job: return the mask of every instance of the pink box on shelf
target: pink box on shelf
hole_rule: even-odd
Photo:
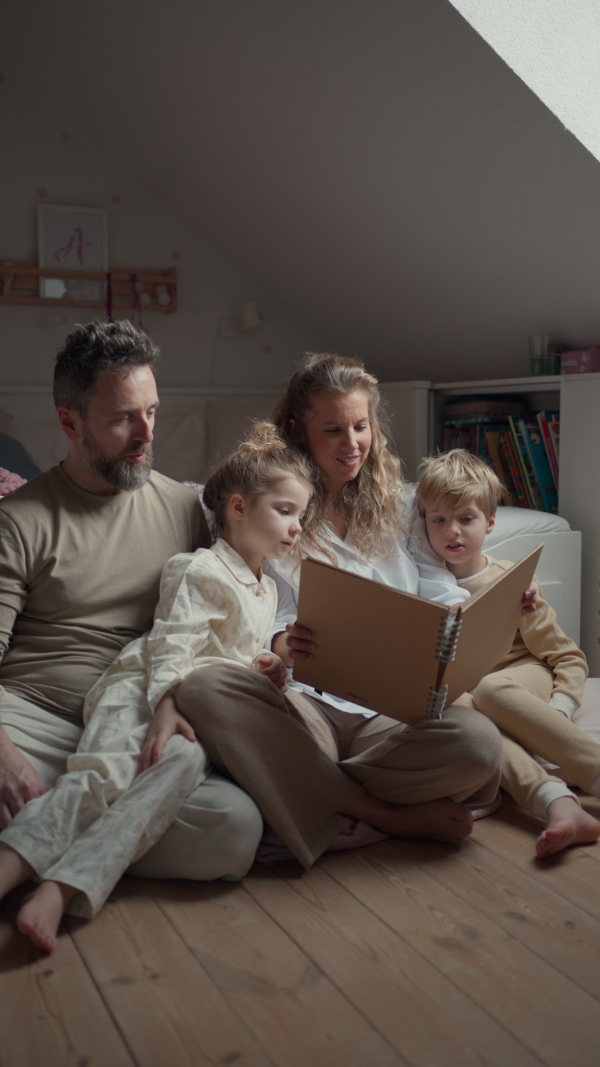
[[[577,350],[564,353],[561,356],[561,374],[587,373],[600,372],[600,347],[596,347],[583,350]]]

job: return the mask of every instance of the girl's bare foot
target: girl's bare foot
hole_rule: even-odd
[[[60,922],[68,902],[76,891],[72,887],[64,886],[60,883],[49,881],[42,883],[34,893],[27,897],[18,913],[16,922],[18,929],[30,939],[36,947],[48,952],[53,952],[57,945],[57,933]]]
[[[536,846],[536,854],[541,859],[554,854],[572,845],[579,844],[594,843],[600,836],[600,822],[584,811],[575,800],[568,797],[560,797],[552,802],[548,807],[546,828],[538,838]]]
[[[13,889],[30,878],[34,873],[33,868],[11,847],[2,843],[0,847],[0,900]]]
[[[385,834],[402,838],[424,838],[451,844],[459,844],[472,833],[473,817],[470,809],[449,799],[445,799],[415,804],[397,805],[386,802],[366,794],[351,809],[342,813],[347,816],[364,822]]]

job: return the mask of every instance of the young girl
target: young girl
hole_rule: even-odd
[[[52,791],[29,803],[0,836],[0,897],[35,874],[42,883],[24,903],[17,916],[17,927],[39,947],[50,952],[57,946],[56,933],[63,913],[93,918],[128,865],[145,853],[172,822],[182,801],[207,774],[208,760],[191,727],[177,709],[172,692],[190,671],[226,660],[242,670],[256,669],[285,692],[287,672],[280,658],[263,647],[277,610],[275,583],[260,570],[264,557],[282,559],[295,547],[312,492],[308,464],[282,441],[273,423],[261,423],[206,483],[203,502],[213,513],[218,538],[212,548],[173,557],[165,566],[152,630],[126,647],[87,695],[84,713],[85,727],[77,753],[68,759],[67,770]]]

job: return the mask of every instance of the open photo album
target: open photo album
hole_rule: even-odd
[[[302,561],[297,623],[312,630],[316,647],[310,659],[294,661],[294,679],[333,695],[410,724],[442,714],[444,707],[472,688],[509,652],[520,622],[523,592],[529,587],[543,546],[537,548],[484,588],[455,609],[315,561]]]

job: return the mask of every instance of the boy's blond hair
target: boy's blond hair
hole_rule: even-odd
[[[416,504],[421,515],[425,514],[426,509],[431,509],[442,502],[448,504],[453,511],[458,511],[470,504],[475,504],[489,520],[495,513],[499,502],[505,493],[505,489],[494,471],[485,462],[464,449],[454,449],[446,453],[424,459],[420,467],[421,475],[416,492]]]

